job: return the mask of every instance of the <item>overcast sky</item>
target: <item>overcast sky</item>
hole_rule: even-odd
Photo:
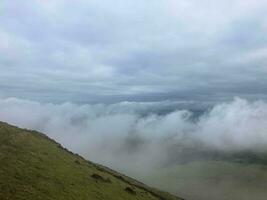
[[[114,102],[123,100],[134,101],[152,101],[180,99],[206,100],[211,99],[222,100],[238,96],[252,98],[266,98],[267,94],[267,0],[117,0],[29,0],[25,1],[17,0],[2,0],[0,4],[0,98],[15,97],[50,102],[61,102],[65,101],[82,102]]]

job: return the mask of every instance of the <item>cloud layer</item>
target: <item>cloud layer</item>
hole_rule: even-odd
[[[267,0],[232,1],[226,0],[207,1],[187,0],[130,1],[126,0],[109,1],[83,0],[74,1],[56,0],[12,1],[4,0],[0,8],[1,12],[0,43],[0,97],[17,97],[49,102],[62,102],[66,101],[87,102],[117,102],[121,100],[150,101],[179,98],[190,99],[207,99],[207,94],[210,98],[219,99],[229,98],[236,95],[257,98],[266,97],[267,90],[266,67],[267,35]]]
[[[58,141],[71,150],[79,153],[87,158],[118,169],[128,171],[134,171],[138,173],[144,173],[148,169],[160,167],[171,162],[187,159],[192,155],[190,149],[205,149],[224,152],[229,152],[250,151],[259,152],[266,150],[267,142],[267,104],[261,101],[253,102],[249,102],[243,99],[237,98],[231,102],[218,104],[201,114],[196,116],[191,111],[179,109],[179,105],[184,102],[133,103],[125,102],[107,105],[103,104],[92,104],[80,105],[68,103],[60,104],[45,104],[13,98],[0,100],[0,120],[8,122],[26,128],[39,130]],[[173,111],[166,111],[166,105],[172,106]]]

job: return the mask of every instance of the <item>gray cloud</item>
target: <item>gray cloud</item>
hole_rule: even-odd
[[[82,0],[73,2],[60,0],[52,1],[44,0],[26,2],[14,1],[6,1],[1,5],[0,50],[0,97],[18,97],[47,102],[51,101],[58,102],[68,101],[85,102],[108,102],[124,100],[164,100],[174,98],[185,98],[199,99],[199,95],[203,98],[208,95],[212,95],[216,99],[230,98],[236,95],[243,96],[266,97],[266,55],[267,29],[266,16],[267,4],[265,0],[255,1],[249,0],[245,2],[240,0],[230,1],[177,1],[173,0],[163,1],[118,1],[114,2],[106,1],[86,1]]]

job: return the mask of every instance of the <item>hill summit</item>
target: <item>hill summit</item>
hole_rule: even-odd
[[[30,130],[22,129],[0,121],[0,199],[3,200],[92,200],[132,200],[136,199],[141,200],[181,200],[181,198],[172,195],[147,186],[135,180],[108,168],[83,159],[82,157],[69,151],[58,143],[39,132]]]

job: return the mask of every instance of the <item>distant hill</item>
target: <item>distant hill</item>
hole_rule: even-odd
[[[34,131],[17,128],[6,123],[0,122],[0,200],[95,200],[132,200],[136,199],[141,200],[181,200],[181,198],[176,197],[168,193],[151,188],[133,179],[100,165],[91,162],[84,159],[78,155],[69,151],[53,140],[41,133]]]

